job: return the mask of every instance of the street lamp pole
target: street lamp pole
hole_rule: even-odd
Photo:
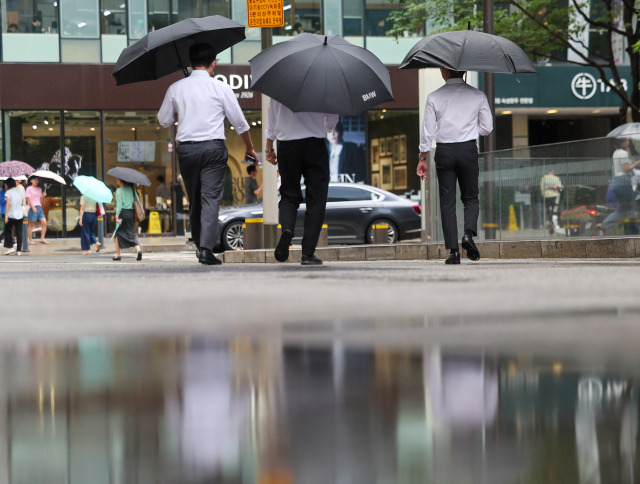
[[[494,153],[496,145],[495,128],[485,139],[484,150],[486,154],[484,158],[484,171],[486,178],[484,184],[484,213],[483,222],[485,239],[495,239],[498,225],[494,201],[494,193],[495,183],[493,179],[495,171],[494,157]],[[494,73],[484,72],[484,91],[487,97],[491,112],[495,122],[495,80]],[[483,29],[485,33],[494,34],[494,5],[493,0],[484,0],[483,5]]]

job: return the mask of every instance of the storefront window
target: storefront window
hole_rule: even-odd
[[[151,187],[139,187],[139,194],[147,214],[146,218],[139,226],[141,234],[149,234],[173,232],[175,227],[174,219],[177,212],[179,222],[184,224],[185,216],[183,209],[183,191],[173,171],[173,150],[171,129],[163,128],[158,125],[156,112],[127,112],[106,112],[104,118],[105,141],[104,139],[105,174],[109,169],[118,166],[125,166],[145,173],[151,182]],[[107,207],[107,231],[112,231],[114,227],[115,202]],[[116,192],[116,179],[107,175],[104,182]],[[174,202],[177,207],[174,213]]]
[[[321,13],[321,1],[299,2],[285,0],[284,4],[285,14],[285,26],[282,28],[273,28],[273,36],[294,36],[303,32],[320,34],[324,33],[323,31]]]
[[[132,43],[146,35],[147,31],[147,4],[146,0],[129,0],[128,9],[128,16],[129,20],[128,27],[129,31],[128,32],[130,43]]]
[[[2,46],[3,62],[58,62],[60,58],[59,51],[58,28],[58,2],[35,0],[28,1],[9,0],[1,2],[2,8],[2,18],[6,20],[2,23]]]
[[[362,36],[363,32],[364,2],[361,0],[343,0],[343,32],[345,37],[354,36]]]
[[[99,3],[95,0],[65,0],[60,2],[61,34],[63,38],[72,38],[95,39],[99,38],[100,31],[99,10]]]
[[[122,51],[127,46],[126,25],[126,6],[123,0],[103,0],[100,19],[101,23],[102,57],[102,62],[107,63],[115,63]]]

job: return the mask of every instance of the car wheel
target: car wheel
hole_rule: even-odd
[[[222,244],[225,250],[243,250],[243,221],[236,221],[228,224],[224,229],[222,235]]]
[[[366,243],[373,243],[373,233],[372,226],[384,224],[388,225],[388,243],[392,244],[398,241],[398,232],[397,228],[395,224],[389,220],[385,219],[377,219],[372,222],[367,229],[366,234]]]

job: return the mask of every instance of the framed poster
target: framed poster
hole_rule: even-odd
[[[406,135],[400,135],[399,138],[399,148],[400,152],[399,155],[400,163],[402,164],[406,163],[407,159],[407,144]]]
[[[398,190],[407,188],[407,169],[406,165],[404,166],[395,166],[393,169],[393,174],[394,182],[393,180],[394,189]]]
[[[392,157],[385,157],[380,159],[381,172],[380,175],[380,188],[387,190],[392,190],[393,188]]]
[[[401,163],[400,158],[400,149],[399,145],[400,141],[400,137],[401,136],[397,135],[392,138],[392,155],[394,164],[399,164]]]
[[[377,187],[381,186],[380,185],[380,182],[379,173],[372,173],[371,176],[371,185]]]
[[[386,156],[392,156],[393,152],[392,153],[393,147],[393,138],[391,137],[387,137],[386,140]]]
[[[371,171],[374,172],[379,170],[379,160],[380,156],[379,145],[379,139],[371,139]]]

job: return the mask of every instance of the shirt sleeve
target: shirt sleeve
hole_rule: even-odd
[[[426,152],[430,151],[436,128],[436,119],[435,108],[429,98],[427,98],[423,123],[421,133],[419,152]]]
[[[224,85],[223,97],[224,112],[226,117],[235,128],[235,129],[239,135],[247,131],[249,131],[250,127],[246,120],[233,90],[228,85]],[[217,83],[221,81],[213,81]]]
[[[276,125],[277,121],[275,111],[275,101],[270,98],[269,103],[267,117],[268,121],[267,122],[267,127],[265,130],[265,135],[267,139],[272,140],[276,140]]]
[[[160,109],[158,113],[158,120],[160,125],[166,128],[170,126],[174,123],[175,119],[175,113],[173,105],[173,94],[174,90],[172,84],[167,91]]]
[[[479,134],[482,136],[486,136],[490,134],[493,130],[493,118],[486,95],[482,93],[483,100],[481,106],[478,117],[479,129]]]

